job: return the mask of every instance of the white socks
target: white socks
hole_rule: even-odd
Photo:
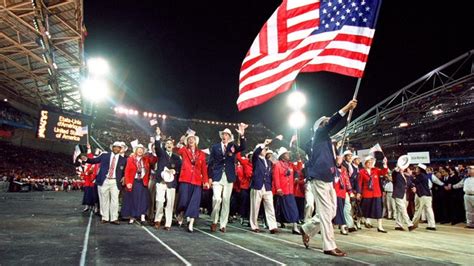
[[[377,219],[378,227],[378,229],[384,231],[382,224],[382,219]]]
[[[193,231],[194,218],[188,218],[189,223],[188,226],[189,231]]]

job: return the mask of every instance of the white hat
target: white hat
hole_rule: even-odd
[[[123,150],[122,142],[116,141],[114,143],[110,145],[110,149],[111,151],[113,147],[121,147]]]
[[[353,155],[352,154],[351,150],[347,150],[343,152],[343,156],[349,155]]]
[[[361,158],[357,155],[353,155],[352,160],[359,159]]]
[[[419,163],[417,166],[422,169],[426,171],[427,167],[425,164]]]
[[[324,116],[322,117],[315,121],[315,122],[313,126],[313,131],[316,131],[319,127],[319,125],[325,120],[329,118],[325,116]]]
[[[410,157],[407,155],[403,155],[399,157],[397,161],[397,167],[398,167],[403,170],[409,167],[410,163]]]
[[[363,164],[365,165],[366,162],[370,160],[375,160],[375,158],[374,157],[369,155],[370,156],[366,156],[364,159]]]
[[[234,137],[230,129],[226,128],[222,131],[219,131],[219,135],[222,139],[223,134],[226,133],[230,135],[230,139],[229,142],[230,142],[234,141]]]
[[[174,174],[172,173],[172,169],[168,169],[166,166],[162,172],[161,171],[161,176],[165,182],[172,182],[174,179]]]
[[[120,146],[122,147],[122,152],[126,152],[128,149],[128,147],[125,142],[120,142]]]
[[[139,144],[137,145],[133,148],[133,152],[135,153],[136,152],[138,148],[142,148],[144,151],[145,152],[148,150],[143,146],[145,145]]]
[[[284,147],[280,147],[278,150],[277,154],[277,158],[280,159],[281,156],[286,153],[287,153],[291,152],[289,151]]]
[[[187,147],[188,143],[188,138],[193,137],[194,137],[196,141],[195,140],[196,144],[196,147],[199,143],[199,137],[194,134],[188,134],[185,139],[184,142]]]

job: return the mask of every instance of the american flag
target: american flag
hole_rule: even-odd
[[[289,89],[299,72],[305,72],[328,71],[355,77],[362,77],[375,30],[374,29],[380,0],[283,0],[283,2],[272,15],[262,28],[243,61],[240,74],[239,95],[237,102],[239,110],[241,110],[261,104],[276,95]]]

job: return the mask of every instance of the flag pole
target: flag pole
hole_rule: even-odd
[[[344,149],[345,139],[346,141],[348,127],[352,118],[353,110],[350,110],[348,116],[346,125],[344,131],[342,140],[340,153],[342,154],[342,153]],[[354,94],[352,99],[355,100],[357,99],[358,93],[360,86],[362,78],[358,78]]]
[[[346,126],[344,130],[341,146],[341,153],[343,152],[345,141],[347,134],[348,127],[352,118],[353,110],[350,110],[347,120],[347,122]],[[363,77],[359,77],[357,81],[357,82],[354,94],[352,99],[355,100],[357,99],[358,93],[360,86],[362,78]],[[377,24],[379,15],[380,13],[380,9],[382,4],[382,0],[380,0],[378,4],[376,13],[375,17],[374,28],[375,29]]]

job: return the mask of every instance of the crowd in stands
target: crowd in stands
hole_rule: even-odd
[[[71,189],[80,187],[78,183],[75,187],[73,183],[78,181],[75,168],[72,164],[72,156],[67,156],[66,154],[44,151],[22,147],[12,145],[6,142],[0,142],[0,154],[2,154],[2,159],[0,162],[0,177],[7,179],[12,185],[15,180],[20,187],[15,187],[16,192],[20,190],[23,184],[30,185],[31,189],[44,190],[64,190],[64,183],[67,183],[65,191],[71,181]]]
[[[20,124],[28,125],[29,126],[33,125],[33,123],[32,118],[20,111],[11,106],[8,102],[0,102],[0,121],[2,120],[5,122],[12,122]]]

